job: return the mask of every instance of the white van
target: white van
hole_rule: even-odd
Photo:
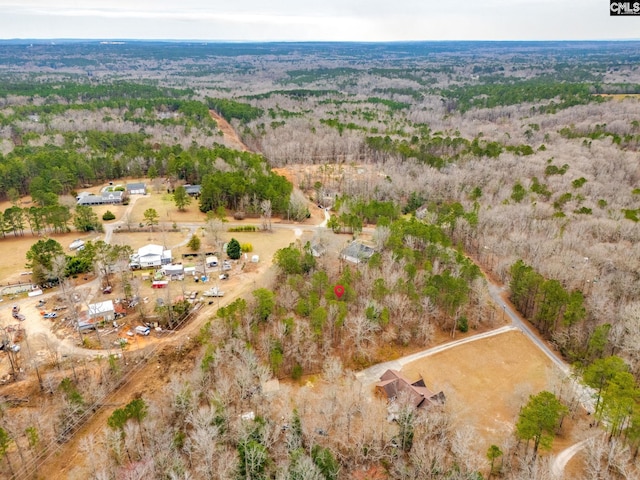
[[[147,326],[136,326],[135,329],[136,333],[140,335],[146,336],[149,335],[150,331],[150,328]]]

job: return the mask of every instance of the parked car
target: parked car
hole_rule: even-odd
[[[44,313],[44,318],[51,319],[51,318],[55,318],[57,317],[57,313],[55,312]]]
[[[150,334],[150,328],[147,326],[136,326],[135,329],[136,333],[140,335],[146,336]]]
[[[69,245],[69,249],[72,250],[82,250],[84,247],[85,243],[83,240],[77,239],[76,239]]]

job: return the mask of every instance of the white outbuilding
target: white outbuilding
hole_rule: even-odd
[[[89,305],[89,317],[92,319],[102,318],[106,321],[112,321],[115,317],[115,310],[114,305],[112,300],[108,300],[106,301],[100,302]]]

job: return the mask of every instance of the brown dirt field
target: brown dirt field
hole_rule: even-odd
[[[401,372],[412,380],[422,376],[427,386],[434,392],[444,391],[447,398],[447,405],[458,413],[457,417],[459,426],[471,425],[477,432],[479,439],[476,445],[479,453],[483,455],[491,444],[502,445],[505,439],[512,434],[520,407],[525,404],[530,394],[535,394],[549,387],[552,362],[520,332],[508,332],[503,334],[459,346],[414,362],[404,367]]]
[[[634,99],[640,98],[640,94],[628,93],[624,94],[597,94],[597,96],[608,98],[612,98],[618,101],[624,100],[626,98],[636,98]]]
[[[20,274],[29,270],[25,267],[26,261],[26,253],[34,243],[41,239],[52,238],[61,244],[68,254],[68,245],[76,239],[90,240],[97,238],[96,234],[90,234],[75,232],[65,234],[53,234],[41,237],[34,236],[26,233],[23,237],[15,237],[9,236],[0,240],[0,255],[2,259],[0,263],[0,282],[3,286],[8,283],[13,283],[30,281],[30,276]]]
[[[227,144],[232,148],[242,151],[247,151],[248,149],[241,140],[231,125],[222,117],[212,110],[210,110],[210,114],[213,119],[217,122],[219,128],[222,132]]]
[[[155,209],[158,214],[158,219],[160,223],[187,222],[205,222],[205,216],[198,208],[198,202],[195,200],[188,205],[183,212],[180,212],[173,201],[173,195],[165,193],[153,193],[143,196],[139,196],[137,199],[130,217],[130,221],[134,224],[144,221],[144,213],[147,209],[151,208]]]

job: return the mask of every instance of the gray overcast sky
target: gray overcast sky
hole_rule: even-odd
[[[640,16],[610,17],[608,0],[317,0],[310,2],[295,0],[103,0],[0,0],[0,38],[64,38],[226,40],[267,41],[276,40],[383,41],[418,40],[539,40],[640,39]]]

